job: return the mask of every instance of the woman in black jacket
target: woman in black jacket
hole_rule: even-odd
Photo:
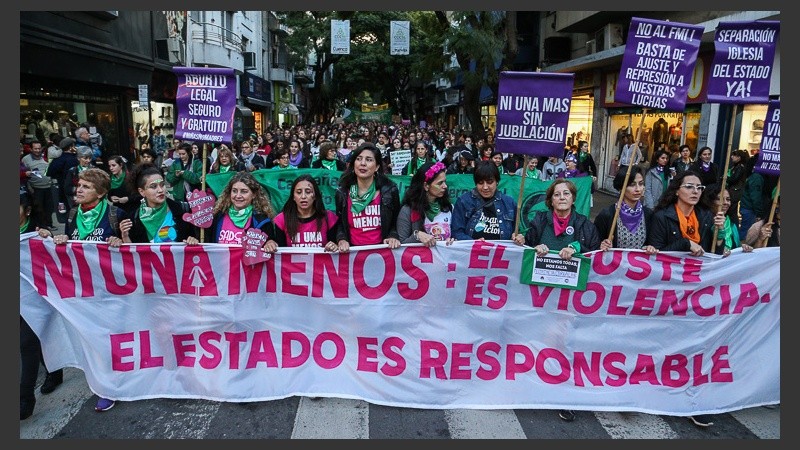
[[[673,178],[656,206],[651,223],[651,230],[648,237],[648,243],[660,251],[673,251],[688,252],[693,256],[700,256],[711,249],[713,240],[714,226],[723,228],[725,218],[723,213],[714,213],[703,207],[697,206],[705,188],[699,175],[695,172],[690,170]],[[717,247],[715,253],[722,254],[724,249]]]
[[[351,245],[355,246],[385,244],[392,249],[398,248],[400,244],[396,223],[400,208],[399,188],[383,172],[383,159],[380,151],[373,143],[363,143],[352,152],[347,170],[342,174],[335,196],[336,213],[341,222],[336,237],[339,251],[348,252]]]
[[[167,190],[163,175],[155,165],[149,164],[141,164],[134,167],[131,173],[129,191],[138,192],[141,199],[138,206],[132,211],[130,219],[120,221],[120,229],[123,242],[128,243],[150,243],[183,242],[189,244],[197,244],[196,227],[183,219],[183,214],[192,212],[187,202],[180,202],[167,197]]]

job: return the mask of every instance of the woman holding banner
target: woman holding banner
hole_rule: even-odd
[[[272,219],[275,215],[273,207],[264,190],[252,174],[246,171],[236,172],[219,196],[212,212],[213,218],[209,235],[208,243],[217,243],[241,245],[244,232],[250,228],[258,229],[267,234],[267,240],[262,249],[266,252],[276,252],[278,245],[274,239],[275,235],[274,224]]]
[[[123,241],[120,235],[120,225],[127,217],[124,210],[111,205],[107,198],[111,185],[110,176],[102,169],[92,167],[81,171],[78,175],[78,182],[75,194],[76,207],[72,209],[65,225],[65,234],[53,236],[47,228],[39,228],[38,233],[43,238],[52,237],[55,245],[66,245],[69,240],[82,240],[108,243],[109,247],[119,247]],[[115,400],[99,397],[94,409],[99,412],[110,410],[115,404]]]
[[[334,212],[325,209],[322,193],[316,180],[310,174],[302,174],[293,181],[291,188],[292,198],[285,202],[282,212],[275,217],[275,240],[279,246],[302,247],[319,247],[331,252],[339,250],[335,240],[338,218]],[[333,142],[329,142],[334,153],[336,149]]]
[[[340,222],[337,233],[338,251],[348,252],[351,245],[356,246],[386,244],[391,250],[401,246],[396,226],[400,205],[398,186],[383,173],[383,159],[380,151],[373,143],[363,143],[350,154],[350,162],[347,169],[342,175],[335,195],[336,213]]]
[[[514,233],[517,208],[516,200],[497,189],[500,181],[500,173],[496,165],[491,161],[479,161],[473,174],[475,188],[462,194],[457,200],[453,210],[452,235],[457,240],[512,240],[521,245],[523,241],[523,236]]]
[[[713,234],[713,226],[723,229],[725,217],[723,213],[715,214],[710,210],[700,207],[696,207],[700,201],[705,186],[701,184],[701,177],[693,171],[688,171],[673,178],[656,207],[653,215],[651,231],[648,238],[650,244],[661,251],[669,251],[688,252],[693,256],[701,256],[712,248]],[[722,254],[723,248],[716,248],[716,253]]]
[[[397,224],[398,233],[402,243],[421,243],[428,247],[436,246],[438,241],[444,241],[448,245],[454,241],[451,235],[452,212],[453,207],[450,201],[448,188],[446,182],[446,166],[441,162],[423,164],[412,178],[403,200],[403,205],[399,213]]]
[[[659,251],[651,245],[646,245],[647,233],[650,229],[650,224],[652,217],[652,210],[644,205],[641,200],[645,189],[641,166],[635,165],[631,167],[627,185],[623,187],[626,176],[625,172],[619,171],[613,181],[613,187],[619,191],[624,190],[616,225],[614,229],[614,236],[612,241],[609,237],[616,211],[616,203],[612,204],[600,211],[594,221],[599,237],[603,239],[600,243],[600,250],[605,251],[614,248],[643,249],[649,254],[655,254]]]
[[[131,173],[131,191],[137,191],[141,198],[140,204],[133,210],[131,219],[125,219],[120,222],[121,237],[125,243],[151,243],[182,242],[193,245],[198,243],[195,226],[183,219],[184,214],[192,212],[187,202],[180,202],[167,197],[167,190],[163,175],[155,165],[144,164],[135,166]]]
[[[575,211],[574,204],[578,189],[572,181],[560,178],[550,184],[545,194],[545,203],[548,210],[536,212],[524,237],[524,244],[534,248],[538,256],[544,256],[551,252],[551,248],[558,251],[558,256],[565,260],[569,260],[577,253],[589,252],[598,249],[600,240],[595,225],[585,216]],[[558,415],[562,420],[570,422],[576,418],[573,410],[559,410]]]

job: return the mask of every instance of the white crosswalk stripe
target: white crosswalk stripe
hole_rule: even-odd
[[[666,424],[662,419],[655,415],[632,412],[595,412],[594,415],[613,439],[675,439],[680,436]]]
[[[526,439],[525,434],[513,410],[487,410],[456,409],[452,410],[444,410],[452,439]]]
[[[369,439],[369,404],[365,401],[337,398],[321,398],[314,400],[303,396],[300,401],[291,438],[296,439]]]

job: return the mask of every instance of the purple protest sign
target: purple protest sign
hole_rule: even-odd
[[[574,82],[574,73],[514,72],[505,71],[500,73],[498,94],[497,117],[495,141],[497,151],[542,156],[563,156]]]
[[[765,120],[760,148],[753,171],[769,175],[780,175],[780,100],[771,100],[768,105],[767,115]]]
[[[178,86],[176,98],[178,116],[176,125],[175,138],[196,141],[217,143],[222,142],[231,142],[233,133],[233,119],[236,102],[236,81],[233,68],[174,67],[173,71],[178,75]]]
[[[715,52],[710,74],[707,98],[707,102],[744,104],[749,103],[768,103],[772,70],[780,25],[779,21],[751,21],[749,22],[720,22],[715,33]]]
[[[700,25],[696,25],[639,18],[634,17],[631,23],[615,94],[614,101],[650,108],[674,111],[684,111],[689,87],[692,80],[692,74],[697,58],[704,27]]]

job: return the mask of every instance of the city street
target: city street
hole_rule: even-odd
[[[110,411],[99,413],[93,410],[98,397],[92,393],[81,370],[66,367],[63,384],[51,394],[43,395],[37,390],[44,380],[44,371],[40,373],[36,394],[37,402],[33,416],[21,422],[19,436],[23,439],[156,439],[177,438],[200,439],[303,439],[307,438],[352,439],[691,439],[780,439],[780,407],[756,407],[714,416],[715,425],[704,429],[693,425],[687,418],[633,413],[578,411],[574,423],[563,422],[553,410],[431,410],[389,407],[352,399],[292,397],[268,402],[226,403],[201,400],[156,399],[117,403]],[[613,195],[596,192],[591,218],[601,209],[617,200]]]

